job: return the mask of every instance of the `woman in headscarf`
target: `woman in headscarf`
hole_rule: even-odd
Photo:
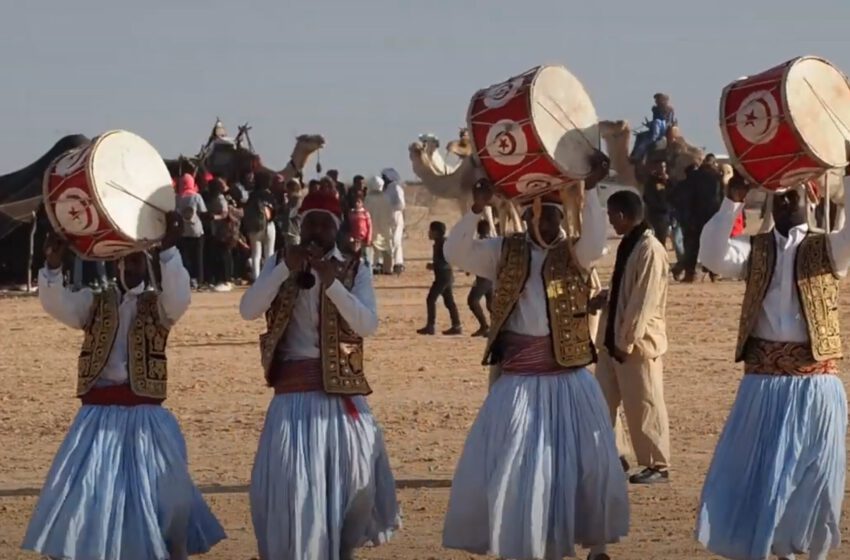
[[[177,210],[184,219],[183,235],[178,245],[182,258],[190,275],[192,288],[197,289],[203,282],[203,274],[204,230],[200,215],[207,214],[207,207],[199,192],[195,179],[190,173],[184,173],[178,181],[178,194],[176,204]]]

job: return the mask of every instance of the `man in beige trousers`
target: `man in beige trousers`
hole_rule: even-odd
[[[663,392],[663,356],[667,349],[665,314],[669,267],[665,250],[644,220],[643,204],[639,196],[631,191],[619,191],[608,199],[608,214],[610,223],[623,238],[619,246],[606,309],[603,313],[601,332],[603,342],[597,367],[597,377],[609,406],[612,423],[616,423],[618,407],[622,404],[637,461],[645,469],[629,478],[630,483],[648,484],[668,482],[670,461],[669,424]]]

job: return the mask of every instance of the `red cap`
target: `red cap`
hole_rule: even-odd
[[[336,219],[338,223],[341,222],[342,214],[340,202],[335,193],[327,192],[319,190],[308,194],[302,202],[299,212],[300,215],[303,216],[312,211],[318,211],[327,213],[331,215]]]

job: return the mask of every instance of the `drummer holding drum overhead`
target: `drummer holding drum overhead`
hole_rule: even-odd
[[[711,553],[737,560],[760,560],[773,557],[790,560],[798,553],[814,560],[824,560],[839,544],[846,471],[847,398],[837,368],[843,352],[840,332],[839,284],[850,268],[850,226],[828,233],[810,231],[807,218],[810,199],[806,181],[848,164],[846,123],[850,123],[850,86],[845,75],[822,59],[801,57],[752,77],[735,81],[724,90],[721,101],[721,128],[738,174],[730,181],[728,198],[702,230],[699,261],[716,274],[746,281],[734,360],[743,363],[744,375],[706,477],[697,516],[696,537]],[[728,237],[735,221],[743,212],[747,191],[757,185],[774,192],[773,231],[749,237]],[[850,198],[850,188],[845,177],[844,200]]]
[[[183,219],[173,209],[170,180],[162,160],[151,146],[135,135],[121,131],[105,134],[87,147],[61,155],[49,168],[45,182],[45,207],[56,232],[45,245],[45,267],[39,272],[39,300],[47,313],[65,325],[85,333],[77,366],[77,395],[82,404],[54,460],[33,513],[22,547],[50,557],[86,560],[178,560],[208,551],[226,535],[189,476],[185,441],[174,415],[163,407],[168,385],[166,346],[170,330],[188,309],[191,300],[190,279],[175,245],[182,233]],[[118,258],[119,286],[96,293],[89,289],[73,292],[63,285],[62,263],[68,246],[78,254],[98,258]],[[154,287],[147,250],[159,244],[161,291]]]
[[[476,228],[481,213],[493,194],[486,180],[476,187],[473,208],[453,229],[445,245],[445,255],[454,266],[495,282],[492,310],[492,324],[484,362],[497,365],[499,373],[471,429],[454,476],[443,536],[444,547],[508,558],[558,558],[575,556],[576,546],[590,548],[590,560],[610,560],[606,546],[627,535],[629,522],[628,494],[605,402],[598,382],[586,367],[596,359],[590,336],[587,309],[591,289],[585,271],[604,254],[607,229],[605,214],[593,188],[608,172],[598,159],[585,181],[586,191],[581,238],[570,241],[561,226],[565,211],[557,194],[537,196],[523,208],[529,233],[505,238],[477,239]]]

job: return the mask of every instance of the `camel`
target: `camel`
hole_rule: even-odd
[[[437,153],[434,147],[436,137],[431,136],[426,138],[430,143],[423,142],[421,135],[419,141],[412,143],[409,147],[409,155],[414,173],[420,178],[428,191],[435,197],[455,200],[461,212],[469,211],[472,201],[472,190],[476,181],[485,176],[472,153],[472,146],[467,129],[461,128],[458,139],[449,143],[446,150],[460,158],[460,163],[446,172],[440,172],[441,166],[433,160],[433,154]],[[501,233],[523,231],[523,226],[515,204],[503,198],[496,197],[493,206],[485,209],[485,216],[493,231]],[[573,203],[566,209],[565,226],[568,232],[576,235],[580,228],[580,213],[576,205],[580,206],[581,201],[571,197]]]
[[[434,154],[440,155],[434,146],[435,142],[428,137],[429,142],[423,142],[420,137],[419,141],[412,143],[409,147],[409,155],[413,170],[416,175],[431,194],[439,198],[451,199],[457,202],[459,210],[463,213],[468,211],[472,203],[472,190],[475,183],[478,179],[484,176],[472,157],[461,157],[458,165],[450,169],[433,159]],[[490,225],[492,231],[501,231],[501,226],[497,229],[496,216],[513,216],[516,212],[506,212],[507,208],[502,208],[502,213],[489,207],[485,212],[485,216]]]
[[[611,162],[611,168],[616,174],[617,182],[635,187],[642,192],[642,183],[645,178],[645,172],[642,166],[635,167],[629,159],[632,133],[629,123],[623,119],[616,121],[600,121],[599,126],[601,136],[606,145],[606,149]],[[672,127],[668,134],[664,151],[668,167],[668,173],[674,182],[680,181],[685,178],[685,170],[692,165],[700,165],[705,155],[703,150],[687,143],[681,133],[678,127]]]
[[[423,162],[430,166],[436,174],[450,174],[458,167],[459,163],[451,165],[447,164],[445,160],[439,151],[440,141],[434,134],[422,134],[417,138],[427,156],[423,158]],[[447,155],[453,153],[447,149]]]
[[[164,160],[173,178],[186,172],[195,173],[199,167],[203,167],[212,173],[226,178],[231,181],[238,181],[249,171],[277,174],[283,176],[283,185],[290,179],[300,176],[311,156],[324,146],[326,140],[320,135],[301,135],[296,138],[296,144],[286,166],[277,172],[262,165],[260,156],[255,152],[248,133],[251,128],[247,125],[241,126],[235,139],[230,139],[220,120],[218,118],[207,142],[197,155],[193,157],[180,156],[176,159]]]

